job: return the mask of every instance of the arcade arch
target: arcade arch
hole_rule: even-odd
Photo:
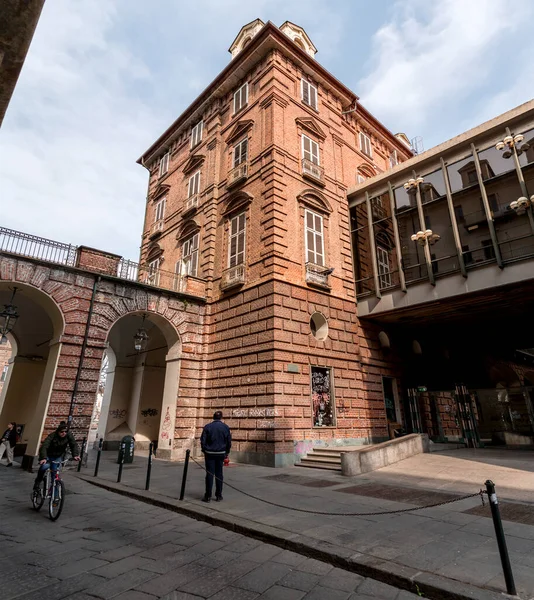
[[[108,333],[106,354],[108,365],[106,380],[103,392],[97,436],[104,439],[105,449],[117,449],[123,436],[134,435],[137,449],[146,450],[151,442],[157,442],[159,458],[172,458],[173,443],[176,414],[176,401],[178,393],[181,346],[179,335],[173,325],[162,316],[154,313],[138,311],[124,315],[115,322]],[[134,347],[134,336],[141,327],[148,333],[148,341],[144,349],[136,351]]]
[[[59,306],[45,293],[29,285],[4,281],[0,283],[0,305],[7,304],[11,298],[14,285],[17,289],[13,303],[16,307],[19,317],[9,338],[13,349],[7,376],[0,397],[0,426],[12,420],[23,427],[16,451],[16,455],[35,456],[38,451],[42,435],[61,349],[61,336],[64,330],[64,319]]]

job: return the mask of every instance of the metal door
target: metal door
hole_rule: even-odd
[[[407,404],[408,414],[411,427],[412,433],[423,433],[422,421],[420,412],[418,392],[416,388],[409,388],[407,391]]]

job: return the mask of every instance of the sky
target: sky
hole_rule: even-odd
[[[93,246],[137,261],[149,173],[135,161],[231,60],[227,50],[242,26],[257,17],[280,25],[287,20],[303,26],[319,51],[315,59],[359,96],[361,103],[394,132],[404,131],[410,138],[421,137],[425,150],[534,97],[534,2],[528,0],[311,0],[85,0],[47,0],[0,134],[0,195],[2,226],[59,241]]]

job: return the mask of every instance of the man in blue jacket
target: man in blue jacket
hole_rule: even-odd
[[[225,458],[227,458],[231,448],[231,433],[229,427],[221,421],[223,416],[221,411],[216,411],[213,416],[214,421],[204,426],[201,438],[201,449],[205,457],[206,479],[205,478],[206,489],[203,501],[210,502],[212,493],[214,475],[216,479],[215,492],[217,502],[222,501],[223,475],[223,465]]]

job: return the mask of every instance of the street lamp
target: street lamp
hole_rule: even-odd
[[[149,338],[147,331],[141,326],[137,331],[134,337],[134,347],[137,352],[145,351]],[[146,315],[143,315],[142,325],[143,325],[146,317]]]
[[[513,136],[511,135],[506,136],[500,141],[496,144],[495,148],[500,151],[504,151],[502,157],[506,159],[510,158],[513,154],[514,147],[518,156],[519,156],[530,148],[530,146],[527,142],[523,143],[524,138],[523,134],[517,134]]]
[[[411,236],[411,240],[418,243],[423,247],[427,241],[431,245],[435,244],[436,242],[440,240],[440,235],[435,233],[430,229],[423,231],[419,231]]]
[[[7,335],[12,332],[19,316],[17,312],[17,307],[12,304],[18,287],[14,287],[12,296],[9,304],[4,304],[4,310],[0,314],[0,344],[4,344],[7,343]]]

